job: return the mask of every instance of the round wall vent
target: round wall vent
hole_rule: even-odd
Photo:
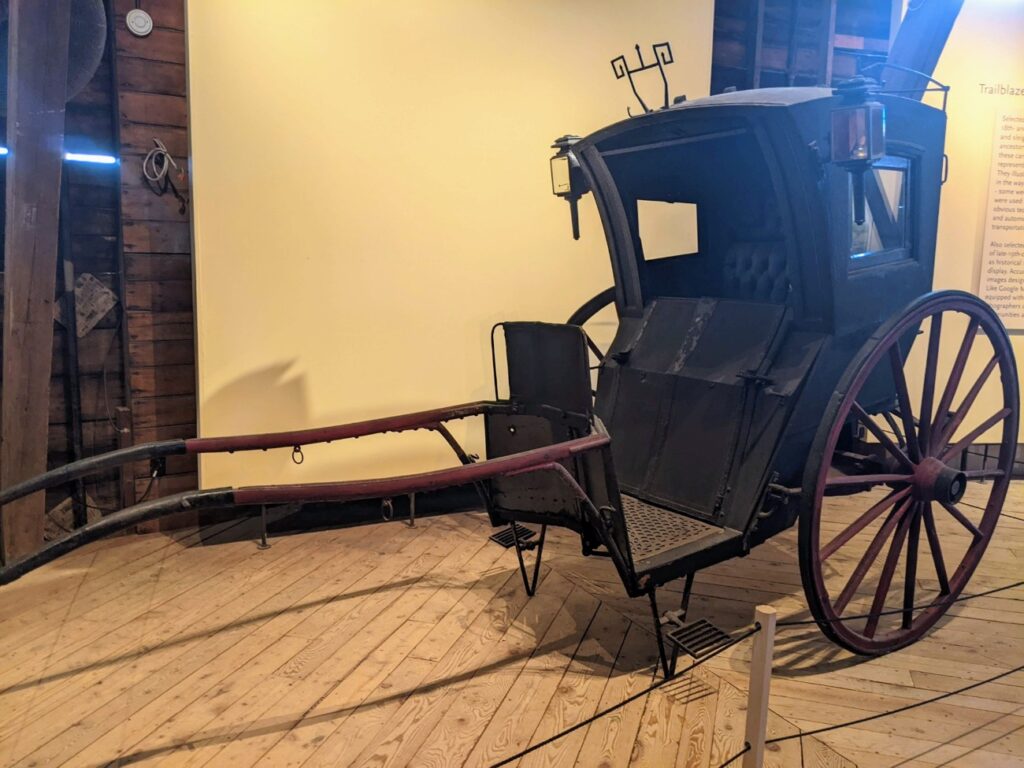
[[[144,37],[149,35],[153,29],[153,21],[150,15],[146,11],[136,8],[129,11],[126,16],[126,23],[127,27],[131,33],[139,37]]]

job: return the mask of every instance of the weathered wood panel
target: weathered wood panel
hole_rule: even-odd
[[[123,244],[126,252],[186,254],[191,252],[191,234],[190,225],[186,222],[146,221],[134,221],[125,219],[123,230]]]
[[[186,79],[185,66],[181,64],[132,58],[124,58],[119,62],[118,77],[119,87],[124,90],[180,96],[184,98],[186,91]]]
[[[154,28],[153,32],[145,38],[138,38],[131,34],[122,24],[117,27],[116,34],[118,57],[131,57],[182,64],[186,62],[184,35],[183,31],[158,28]]]
[[[715,4],[712,80],[712,93],[719,93],[726,87],[748,88],[754,82],[758,87],[827,84],[854,76],[867,64],[885,60],[893,32],[892,27],[899,19],[898,7],[903,4],[887,0],[863,3],[811,0],[718,0]],[[762,13],[754,12],[759,5]],[[754,28],[757,18],[761,24]]]
[[[139,0],[138,6],[151,14],[156,28],[148,38],[134,38],[120,25],[116,34],[118,98],[121,144],[121,204],[125,275],[125,299],[134,443],[196,435],[196,399],[190,210],[182,211],[180,202],[169,191],[160,196],[147,184],[142,172],[143,158],[155,146],[154,138],[163,143],[183,171],[188,168],[188,114],[186,96],[184,0]],[[169,462],[168,475],[148,489],[151,497],[197,486],[195,460]],[[137,496],[148,486],[148,467],[144,464],[134,467]],[[136,0],[114,0],[114,12],[120,18],[136,5]],[[186,199],[189,195],[187,174],[173,180]]]
[[[162,127],[155,133],[153,126],[124,122],[121,127],[121,144],[122,154],[142,157],[154,147],[153,139],[158,132],[160,139],[171,153],[177,158],[187,156],[189,150],[187,130],[183,128],[167,127]],[[140,62],[146,66],[159,66],[155,63],[138,60],[127,60]]]
[[[181,0],[115,0],[114,9],[119,21],[123,21],[123,16],[136,7],[143,9],[152,17],[155,27],[179,31],[185,29],[185,18],[184,5]]]
[[[160,126],[187,127],[187,114],[185,97],[160,93],[152,93],[121,90],[119,94],[119,107],[122,120],[150,125]]]

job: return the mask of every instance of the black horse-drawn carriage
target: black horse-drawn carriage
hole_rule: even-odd
[[[176,440],[133,447],[71,464],[1,492],[0,503],[124,463],[172,454],[284,449],[384,432],[435,430],[450,444],[460,464],[450,469],[383,479],[200,490],[148,501],[86,525],[0,572],[1,584],[99,536],[184,509],[389,498],[458,485],[475,485],[494,525],[510,525],[527,591],[533,592],[547,525],[565,526],[579,534],[583,554],[609,556],[630,596],[649,596],[665,672],[671,668],[661,625],[681,622],[685,609],[660,616],[656,588],[685,576],[684,602],[696,571],[740,555],[798,522],[801,575],[811,612],[826,635],[858,654],[884,653],[914,642],[940,618],[968,582],[995,530],[1010,479],[1018,426],[1018,386],[1014,358],[1003,326],[988,305],[972,295],[951,291],[931,293],[945,132],[945,112],[899,96],[873,92],[862,83],[848,89],[788,88],[739,92],[686,102],[612,125],[585,138],[563,137],[552,160],[553,191],[573,203],[591,193],[606,233],[616,286],[588,303],[566,324],[508,323],[500,325],[507,357],[507,397],[490,401],[340,426],[274,434]],[[654,239],[672,228],[645,229],[647,217],[681,214],[680,235],[696,234],[696,246],[655,254]],[[470,457],[444,424],[476,415],[485,420],[486,458]],[[606,353],[589,338],[583,326],[599,308],[614,301],[618,328]],[[993,465],[973,470],[962,460],[968,447],[986,437],[999,445]],[[531,579],[523,555],[531,549],[537,559]],[[525,524],[541,525],[539,536],[527,542]],[[961,504],[970,484],[976,503]],[[594,392],[592,361],[599,359]]]

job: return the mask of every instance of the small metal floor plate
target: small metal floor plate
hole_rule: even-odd
[[[489,537],[489,539],[507,549],[511,548],[515,546],[515,536],[511,526],[507,526]],[[519,538],[521,544],[528,541],[536,536],[536,532],[529,528],[517,523]]]
[[[704,618],[687,624],[677,625],[666,633],[666,637],[676,644],[680,650],[696,659],[701,659],[727,644],[731,639],[728,634]]]

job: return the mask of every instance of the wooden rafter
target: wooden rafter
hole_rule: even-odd
[[[942,0],[938,2],[922,3],[909,7],[898,29],[888,59],[890,64],[915,70],[931,77],[933,73],[963,4],[963,0]],[[882,73],[887,90],[900,92],[909,98],[922,99],[927,82],[922,77],[905,71],[889,68]]]

